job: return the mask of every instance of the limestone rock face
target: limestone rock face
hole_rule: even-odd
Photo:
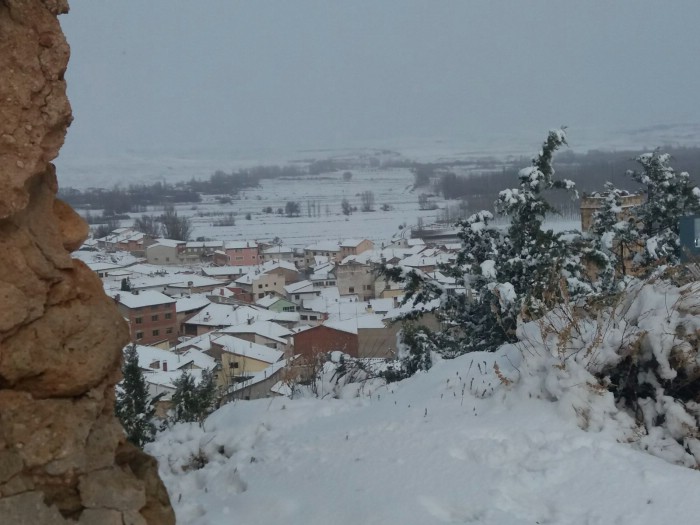
[[[0,0],[0,211],[0,522],[17,524],[104,523],[170,524],[175,522],[166,491],[158,477],[155,461],[125,442],[123,431],[114,416],[114,386],[120,377],[121,348],[128,340],[128,330],[111,300],[104,293],[100,280],[84,264],[70,258],[70,251],[77,249],[88,235],[87,224],[67,205],[56,198],[57,182],[52,161],[57,155],[72,119],[64,78],[70,52],[57,18],[69,9],[66,0]]]

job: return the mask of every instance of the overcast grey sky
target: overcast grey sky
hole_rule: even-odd
[[[397,143],[409,138],[458,140],[510,130],[532,132],[538,142],[549,128],[563,124],[575,129],[617,130],[666,123],[700,123],[700,71],[698,67],[700,4],[697,0],[535,1],[356,0],[276,1],[72,0],[70,13],[61,19],[73,52],[68,72],[69,94],[76,119],[69,132],[66,153],[74,156],[134,151],[196,151],[221,149],[337,147]]]

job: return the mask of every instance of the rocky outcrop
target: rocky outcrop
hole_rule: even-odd
[[[128,339],[128,330],[111,300],[104,294],[100,280],[84,265],[69,256],[87,238],[87,226],[69,206],[56,199],[57,183],[52,160],[57,156],[72,118],[64,77],[70,51],[58,23],[58,15],[68,11],[64,0],[0,0],[0,201],[0,522],[11,524],[173,524],[175,519],[154,460],[127,444],[113,412],[115,383],[120,379],[121,349]]]

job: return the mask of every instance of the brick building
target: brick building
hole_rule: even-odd
[[[297,333],[294,336],[294,354],[303,356],[303,359],[307,361],[315,359],[318,354],[323,354],[334,351],[340,351],[353,357],[358,357],[359,353],[358,349],[359,345],[357,332],[353,333],[348,331],[323,325],[319,325]]]
[[[119,292],[114,298],[122,315],[127,319],[130,328],[132,341],[145,345],[151,345],[167,341],[170,344],[176,344],[178,335],[178,323],[176,311],[176,300],[156,291],[147,290],[139,292]]]

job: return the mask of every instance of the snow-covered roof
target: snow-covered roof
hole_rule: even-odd
[[[236,392],[252,386],[265,380],[271,377],[287,366],[287,360],[282,360],[277,362],[276,362],[263,370],[254,374],[249,378],[242,382],[233,384],[228,391],[228,393]],[[288,395],[286,394],[281,394],[280,391],[285,392],[280,386],[275,390],[276,385],[284,383],[278,381],[270,390],[281,395]]]
[[[238,275],[242,275],[249,272],[254,270],[254,266],[220,266],[218,267],[206,267],[201,270],[203,274],[209,277],[220,277]]]
[[[104,251],[98,250],[83,251],[79,250],[71,254],[72,257],[81,261],[89,266],[98,263],[105,263],[112,264],[118,267],[127,267],[141,260],[128,252],[118,250],[113,252],[105,253]]]
[[[182,281],[169,284],[169,287],[174,288],[182,288],[215,286],[222,285],[220,280],[207,277],[199,275],[189,275]]]
[[[114,294],[114,298],[118,300],[119,303],[131,309],[140,308],[150,306],[175,303],[175,299],[154,290],[145,290],[136,293],[125,291],[120,291]]]
[[[160,238],[156,239],[154,244],[150,245],[147,249],[153,247],[158,246],[158,245],[172,248],[176,248],[181,245],[186,245],[185,241],[175,240],[173,239]]]
[[[266,255],[285,254],[294,253],[293,249],[287,246],[273,246],[273,247],[263,250],[263,253]]]
[[[284,289],[287,294],[292,294],[307,293],[317,291],[314,287],[312,282],[308,280],[303,280],[295,283],[291,283],[284,286]]]
[[[284,299],[273,294],[270,294],[256,301],[255,305],[268,309],[272,306],[278,302],[282,300],[289,302],[287,299]]]
[[[217,366],[216,360],[212,357],[206,354],[201,350],[193,349],[191,348],[181,354],[180,357],[184,363],[192,362],[196,366],[203,369],[212,370]]]
[[[210,332],[199,336],[189,338],[179,343],[175,348],[176,351],[179,351],[193,347],[202,351],[208,351],[211,347],[211,341],[216,338],[216,334],[214,332]]]
[[[106,243],[120,243],[132,241],[143,241],[145,235],[141,232],[136,231],[128,228],[119,228],[108,235],[97,240]]]
[[[339,243],[331,241],[322,241],[315,244],[307,246],[304,249],[308,251],[337,252],[340,251],[340,247]]]
[[[366,329],[385,328],[384,315],[372,313],[365,311],[349,312],[342,313],[340,316],[329,313],[329,318],[324,325],[336,328],[345,326],[346,327],[352,326],[355,332],[359,329]],[[344,331],[351,331],[347,329]]]
[[[278,269],[286,269],[295,272],[299,271],[295,264],[291,262],[282,260],[271,260],[267,261],[260,266],[261,273],[267,273],[273,270]]]
[[[256,270],[243,275],[235,280],[234,283],[240,285],[251,285],[254,281],[260,277],[260,272]]]
[[[425,242],[423,239],[417,238],[410,238],[405,240],[408,247],[420,247],[425,246]]]
[[[375,249],[366,251],[360,254],[346,257],[343,261],[348,260],[351,256],[355,262],[363,264],[373,263],[380,264],[385,261],[396,259],[400,260],[415,252],[415,249],[386,248],[379,250]]]
[[[267,320],[274,321],[280,323],[292,323],[299,322],[300,318],[300,314],[297,312],[279,312],[269,311],[269,316]]]
[[[87,262],[86,264],[92,271],[96,272],[100,272],[110,270],[122,269],[122,265],[106,262]]]
[[[355,248],[365,241],[365,239],[345,239],[347,240],[343,240],[340,244],[341,247],[351,248]]]
[[[199,312],[193,317],[186,321],[187,324],[194,324],[206,326],[232,326],[240,324],[247,323],[249,319],[269,319],[273,316],[271,311],[247,306],[236,306],[212,303]]]
[[[305,325],[298,325],[292,328],[291,330],[294,334],[299,333],[315,327],[311,325],[303,324]]]
[[[435,266],[439,264],[449,262],[451,255],[432,249],[430,250],[426,250],[420,253],[409,256],[403,259],[400,263],[401,265],[406,266],[419,268],[429,266]]]
[[[284,344],[288,342],[285,338],[293,334],[291,331],[274,322],[268,321],[256,321],[251,323],[233,326],[220,330],[220,333],[231,334],[242,334],[253,333],[275,341]]]
[[[150,371],[155,370],[174,371],[192,364],[202,369],[213,370],[216,365],[215,359],[199,350],[191,349],[184,353],[180,353],[151,346],[137,345],[138,362],[141,369]]]
[[[259,361],[270,363],[275,363],[283,357],[284,352],[270,348],[266,346],[247,341],[231,335],[223,335],[213,340],[214,343],[221,346],[224,351]]]
[[[385,313],[394,308],[394,298],[386,298],[384,299],[370,299],[369,302],[371,307],[374,312],[379,313]]]
[[[226,287],[219,287],[214,289],[209,293],[209,297],[221,297],[226,298],[235,297],[236,294],[233,291]]]
[[[306,299],[302,301],[303,308],[309,310],[317,312],[327,312],[330,310],[338,311],[338,304],[340,303],[351,302],[352,300],[340,295],[337,287],[328,287],[320,290],[321,294],[319,296]]]
[[[199,295],[193,295],[193,296],[181,298],[177,300],[176,305],[176,313],[186,312],[190,312],[205,307],[211,303],[205,296]]]
[[[327,321],[323,323],[323,326],[337,330],[354,334],[358,334],[358,327],[354,319],[349,319],[344,321]]]
[[[151,276],[158,275],[171,275],[182,274],[193,275],[193,272],[187,267],[166,266],[144,263],[138,263],[130,266],[128,268],[135,273]],[[183,280],[181,276],[179,280]]]
[[[185,248],[221,248],[225,245],[223,241],[190,241],[185,244]]]
[[[243,241],[231,240],[229,241],[225,241],[224,245],[224,249],[236,249],[257,248],[259,245],[254,241]]]

